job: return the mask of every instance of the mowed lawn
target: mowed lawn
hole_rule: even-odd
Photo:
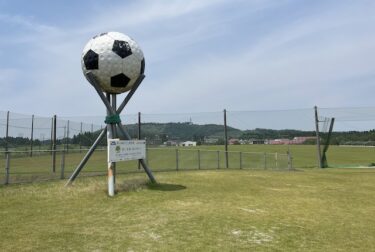
[[[78,178],[74,185],[68,188],[63,187],[65,181],[61,181],[5,186],[0,187],[0,247],[2,251],[216,251],[375,251],[375,241],[375,169],[309,169],[294,172],[284,171],[219,170],[205,171],[160,172],[155,174],[159,184],[155,186],[149,185],[144,174],[125,174],[117,177],[118,193],[113,199],[106,196],[106,177]]]

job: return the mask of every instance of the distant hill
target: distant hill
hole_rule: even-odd
[[[220,140],[224,140],[224,126],[213,124],[199,125],[186,122],[187,123],[148,123],[142,124],[142,137],[145,137],[150,140],[155,139],[159,139],[163,142],[169,139],[185,141],[188,140],[199,141],[203,142],[204,139],[211,138]],[[228,138],[249,139],[256,139],[260,140],[269,139],[293,139],[294,137],[311,136],[315,136],[315,131],[306,131],[287,129],[278,130],[257,128],[250,130],[242,130],[231,127],[228,127]],[[331,143],[336,145],[340,144],[365,145],[375,145],[375,130],[371,130],[369,131],[360,131],[338,132],[334,131],[331,139]],[[127,128],[132,136],[136,137],[138,127],[136,123],[132,125],[126,125]],[[321,138],[325,138],[326,134],[321,133]],[[314,141],[310,141],[309,144],[314,144]]]
[[[265,129],[257,128],[253,130],[245,130],[241,136],[242,139],[291,139],[295,137],[310,136],[314,136],[316,135],[315,131],[307,131],[293,130],[287,129],[279,130]]]
[[[202,140],[205,138],[224,138],[224,125],[219,125],[213,124],[199,125],[186,122],[187,123],[146,123],[142,124],[142,137],[149,139],[159,138],[163,140],[167,139],[182,140],[193,140],[197,141]],[[232,127],[227,127],[228,137],[238,138],[244,133],[240,130]],[[138,129],[138,125],[134,124],[130,125],[126,125],[126,127],[129,131],[131,135],[135,136]]]

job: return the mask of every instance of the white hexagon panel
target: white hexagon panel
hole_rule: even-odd
[[[130,90],[140,75],[144,73],[145,65],[145,60],[142,51],[136,42],[126,35],[118,32],[109,32],[107,33],[103,33],[92,38],[86,45],[83,50],[81,62],[83,72],[86,78],[87,74],[91,72],[95,77],[101,89],[105,92],[116,94],[122,93]]]

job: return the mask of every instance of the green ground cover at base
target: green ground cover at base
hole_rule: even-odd
[[[163,172],[155,174],[159,185],[149,185],[143,173],[122,175],[117,177],[118,194],[113,198],[106,196],[106,177],[78,178],[74,185],[67,188],[63,186],[65,181],[60,181],[4,186],[0,186],[0,247],[2,251],[375,251],[375,220],[373,216],[375,209],[375,169],[308,169],[294,172],[281,171],[220,170],[206,171]]]

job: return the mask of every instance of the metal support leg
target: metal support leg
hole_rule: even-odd
[[[124,126],[120,123],[116,125],[118,125],[118,128],[120,132],[126,140],[131,140],[131,136],[129,134],[126,130]]]
[[[122,103],[117,110],[110,102],[110,97],[108,93],[106,98],[92,73],[88,73],[87,77],[89,81],[95,89],[103,102],[107,109],[107,115],[119,115],[129,101],[132,96],[141,83],[145,76],[141,75],[137,80],[132,89],[125,98],[125,99]],[[69,180],[66,185],[70,184],[73,181],[85,164],[98,144],[102,139],[107,132],[111,135],[107,137],[112,139],[112,135],[116,130],[116,125],[107,125],[108,127],[103,130],[100,135],[76,169]],[[143,159],[141,159],[140,162],[152,183],[157,183],[151,171]],[[131,138],[127,131],[121,123],[117,123],[118,128],[121,133],[125,138],[125,139],[130,140]],[[108,178],[113,177],[113,169],[112,165],[108,164]],[[109,194],[111,195],[112,188],[109,188]],[[113,184],[111,180],[108,184]],[[114,193],[114,185],[113,187],[113,195]],[[115,95],[112,96],[115,97]]]
[[[107,128],[104,128],[94,143],[84,157],[80,163],[72,174],[65,186],[67,186],[71,184],[75,179],[78,175],[96,148],[97,146],[107,133]]]
[[[140,75],[139,77],[133,85],[132,89],[129,92],[122,103],[121,103],[116,112],[118,114],[120,114],[130,100],[133,95],[138,88],[141,83],[145,77],[145,75]]]
[[[143,159],[141,159],[140,162],[145,171],[149,178],[151,182],[155,184],[156,182],[157,184],[157,182],[153,175],[151,170],[149,168],[145,162],[145,160]]]

